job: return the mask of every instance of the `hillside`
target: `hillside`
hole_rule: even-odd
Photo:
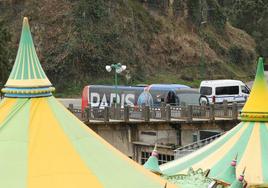
[[[0,59],[2,84],[5,82],[6,73],[10,70],[15,58],[23,16],[29,17],[37,52],[41,62],[48,76],[57,89],[58,93],[65,93],[65,95],[78,94],[81,90],[83,85],[101,83],[109,84],[113,82],[113,74],[105,71],[105,65],[119,62],[127,65],[127,71],[120,76],[120,83],[125,84],[152,83],[185,83],[197,86],[199,81],[205,79],[234,78],[249,80],[255,71],[255,62],[256,56],[254,40],[245,32],[230,25],[222,12],[218,3],[214,0],[207,0],[205,6],[212,10],[205,17],[202,10],[202,21],[195,11],[196,7],[193,0],[175,1],[161,0],[150,1],[126,0],[109,1],[105,0],[41,0],[37,1],[31,0],[8,0],[0,3],[0,30],[7,27],[4,31],[11,35],[11,37],[0,37],[0,40],[5,41],[2,46],[6,51]]]

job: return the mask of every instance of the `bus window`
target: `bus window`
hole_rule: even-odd
[[[167,102],[166,100],[167,104],[176,105],[176,96],[175,92],[171,91],[169,91],[167,97]]]
[[[138,102],[137,102],[139,106],[144,105],[153,106],[153,98],[151,94],[147,91],[145,91],[141,93],[138,98]]]

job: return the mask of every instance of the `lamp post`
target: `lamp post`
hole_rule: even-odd
[[[209,11],[213,11],[216,9],[214,8],[210,8],[205,0],[200,0],[201,10],[200,8],[201,18],[199,27],[199,34],[201,38],[201,42],[200,46],[201,50],[200,67],[200,79],[204,79],[205,75],[206,67],[206,61],[204,49],[205,37],[205,30],[204,32],[205,27],[208,23],[207,24],[208,18],[209,16],[210,18],[208,19],[212,19],[211,15],[209,15]]]
[[[200,78],[203,79],[204,79],[205,66],[205,62],[204,47],[204,35],[203,37],[204,33],[203,28],[206,24],[207,23],[206,21],[202,21],[200,24],[200,29],[201,45],[201,52],[200,67]]]
[[[106,67],[105,67],[108,72],[111,72],[113,68],[115,72],[114,76],[115,90],[116,96],[116,100],[115,105],[117,105],[117,101],[118,89],[118,78],[117,74],[119,74],[125,70],[126,70],[126,65],[122,65],[121,63],[117,63],[117,64],[106,65]]]

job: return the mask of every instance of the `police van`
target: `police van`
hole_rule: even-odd
[[[207,80],[201,82],[199,90],[201,95],[199,102],[199,103],[203,105],[206,104],[221,103],[225,100],[228,102],[245,102],[249,96],[250,90],[246,84],[239,80]]]

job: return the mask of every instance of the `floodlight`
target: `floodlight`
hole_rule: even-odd
[[[121,67],[116,69],[116,73],[121,73],[122,72],[122,68]]]
[[[121,65],[122,71],[126,70],[126,65],[122,65],[122,67]]]
[[[106,65],[105,67],[108,72],[111,72],[112,69],[110,65]]]

